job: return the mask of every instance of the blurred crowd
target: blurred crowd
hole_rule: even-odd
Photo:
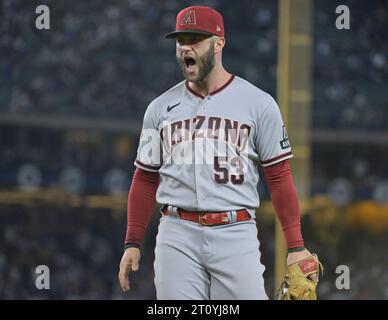
[[[320,221],[320,225],[314,222],[314,214],[305,216],[302,220],[302,226],[304,233],[304,239],[308,245],[310,250],[317,253],[324,267],[324,270],[318,290],[319,299],[338,300],[366,300],[373,299],[388,300],[388,275],[387,270],[388,260],[386,254],[386,244],[388,240],[388,232],[373,234],[360,227],[352,227],[348,225],[340,224],[338,220],[331,224],[325,224],[325,221]],[[337,288],[338,284],[344,284],[343,280],[339,277],[344,274],[344,268],[348,269],[349,281],[349,287],[344,289]],[[328,234],[336,235],[328,238]]]
[[[370,199],[382,204],[388,204],[388,169],[387,165],[388,153],[387,144],[372,144],[362,143],[340,144],[333,143],[331,144],[321,144],[313,145],[312,152],[312,164],[311,195],[324,194],[329,195],[336,204],[340,206],[344,206],[352,201],[357,201]]]
[[[167,0],[162,2],[154,0],[104,1],[100,0],[94,1],[92,7],[86,3],[77,2],[69,6],[66,2],[46,1],[51,10],[51,31],[37,31],[34,26],[35,8],[24,1],[4,0],[1,5],[5,15],[0,23],[2,32],[0,48],[4,54],[0,67],[3,71],[1,100],[0,107],[3,111],[19,113],[29,112],[38,113],[56,113],[111,117],[124,117],[141,119],[147,105],[158,95],[182,80],[175,58],[175,44],[171,40],[163,39],[163,35],[175,28],[175,17],[178,9],[190,4],[190,1]],[[274,89],[276,56],[275,52],[276,34],[273,2],[267,0],[259,3],[248,1],[233,4],[222,1],[199,1],[199,4],[210,4],[220,9],[225,15],[228,38],[228,53],[232,71],[244,75],[251,74],[251,80],[266,82],[266,89]],[[236,9],[255,13],[236,20]],[[259,40],[253,33],[246,32],[240,38],[240,32],[253,28],[262,35]],[[235,57],[243,53],[244,61],[236,61]],[[247,43],[253,44],[253,50],[247,50]]]
[[[371,1],[367,3],[359,1],[327,1],[319,0],[314,2],[315,8],[314,13],[314,56],[313,125],[315,127],[351,129],[387,129],[388,117],[388,94],[386,90],[388,81],[388,35],[386,31],[388,26],[388,1],[384,0]],[[348,5],[350,12],[350,29],[337,30],[335,26],[335,19],[341,14],[335,14],[337,5]]]
[[[123,238],[125,234],[125,217],[122,213],[118,215],[105,210],[100,210],[61,208],[54,206],[38,205],[28,209],[20,206],[6,208],[8,213],[0,215],[1,222],[0,261],[0,299],[118,299],[122,298],[117,281],[117,273],[123,247]],[[38,265],[48,265],[50,272],[50,290],[40,290],[36,288],[35,283],[37,276],[35,272]],[[144,294],[143,298],[152,297],[152,291],[147,287],[138,289],[138,294]],[[147,277],[152,274],[152,270],[145,269]]]
[[[66,131],[43,128],[25,128],[14,126],[0,126],[0,186],[9,187],[17,186],[30,189],[42,187],[56,188],[61,187],[70,193],[81,194],[85,192],[96,194],[108,193],[121,195],[127,192],[131,176],[134,169],[133,163],[136,153],[136,147],[133,142],[139,138],[126,134],[116,134],[93,132],[82,130],[72,130]]]
[[[121,0],[106,1],[95,0],[92,7],[87,3],[77,1],[70,6],[65,1],[44,1],[51,10],[51,30],[35,30],[35,8],[32,3],[19,0],[3,0],[1,4],[2,9],[0,49],[2,56],[0,63],[0,111],[15,113],[31,113],[83,115],[117,118],[123,117],[141,119],[145,109],[150,101],[182,79],[175,58],[175,45],[162,35],[175,28],[175,16],[178,10],[193,3],[191,1]],[[388,0],[365,2],[340,1],[350,6],[350,30],[336,30],[335,25],[337,1],[316,0],[314,4],[313,95],[313,123],[315,127],[384,128],[388,119],[388,96],[385,88],[388,78],[388,36],[385,31],[388,24]],[[230,71],[245,78],[276,97],[277,2],[268,0],[231,2],[217,0],[213,1],[197,1],[196,5],[212,5],[223,13],[226,27],[227,45],[224,54],[225,64]]]

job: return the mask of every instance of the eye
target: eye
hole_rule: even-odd
[[[204,38],[200,36],[195,36],[197,37],[193,37],[191,41],[193,43],[197,43],[202,41],[203,39],[204,41]]]
[[[183,44],[187,43],[189,42],[185,39],[177,39],[176,43],[177,41],[177,45],[185,45]]]

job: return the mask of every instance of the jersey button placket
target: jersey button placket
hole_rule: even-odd
[[[204,180],[203,180],[202,176],[203,156],[202,151],[198,148],[203,148],[203,144],[204,142],[202,139],[198,140],[196,139],[194,143],[195,143],[194,156],[195,161],[194,165],[196,184],[196,196],[199,209],[200,208],[202,208],[202,204],[204,199],[206,199],[206,197],[204,193],[202,193]]]
[[[202,209],[208,209],[203,207],[203,201],[207,199],[206,193],[202,192],[205,188],[204,187],[205,179],[204,170],[204,166],[206,166],[205,158],[205,154],[202,153],[207,150],[205,150],[205,142],[204,138],[199,139],[201,140],[196,140],[195,143],[194,153],[195,165],[194,165],[196,184],[196,195],[198,207]],[[207,96],[201,102],[198,109],[197,116],[203,116],[207,117],[205,110],[205,107],[211,97]],[[198,149],[199,143],[202,148],[202,152],[198,155],[199,150]],[[206,126],[205,124],[200,130],[205,130]]]

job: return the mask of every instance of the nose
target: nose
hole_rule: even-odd
[[[186,53],[191,50],[191,48],[189,44],[185,43],[181,43],[177,42],[177,48],[183,52],[184,53]]]
[[[181,50],[183,54],[184,55],[185,55],[191,50],[188,48],[182,48]]]

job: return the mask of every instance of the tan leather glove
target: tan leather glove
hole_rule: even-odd
[[[316,254],[312,254],[311,256],[290,265],[286,269],[285,276],[275,297],[276,300],[317,300],[317,295],[316,291],[319,280],[319,273],[324,271],[321,263],[320,263]]]

